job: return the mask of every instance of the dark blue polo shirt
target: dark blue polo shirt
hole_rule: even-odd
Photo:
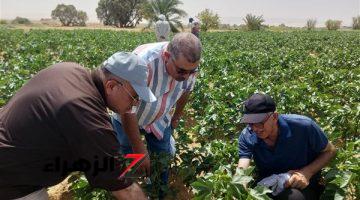
[[[292,170],[300,169],[312,162],[328,144],[328,140],[324,133],[314,121],[307,117],[299,115],[290,114],[288,115],[279,115],[278,125],[279,123],[279,134],[275,146],[271,149],[261,138],[260,140],[248,125],[241,133],[239,137],[239,158],[253,158],[259,171],[259,179],[275,174],[283,173]]]

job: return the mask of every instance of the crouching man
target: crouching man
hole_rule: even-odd
[[[290,199],[294,200],[305,199],[319,199],[323,190],[319,183],[321,169],[335,156],[336,152],[334,146],[330,143],[322,130],[314,121],[307,117],[293,114],[280,114],[276,112],[276,104],[270,96],[265,94],[254,94],[244,102],[244,108],[241,123],[246,123],[247,127],[242,131],[239,137],[239,158],[238,167],[243,168],[249,167],[251,158],[253,159],[258,170],[259,176],[259,181],[267,186],[273,185],[277,190],[282,187],[282,191],[273,191],[271,197],[275,199]],[[281,182],[285,184],[282,185],[275,185]],[[277,178],[283,180],[273,180]]]

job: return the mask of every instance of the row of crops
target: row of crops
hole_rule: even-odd
[[[324,172],[326,190],[323,199],[355,199],[360,197],[360,161],[359,143],[360,131],[360,32],[353,31],[343,32],[316,31],[312,32],[300,31],[288,32],[228,32],[202,33],[201,38],[204,49],[198,80],[190,102],[186,109],[186,116],[176,134],[178,155],[172,162],[172,176],[190,189],[195,199],[266,199],[266,189],[254,187],[244,188],[242,183],[252,183],[253,167],[245,171],[236,169],[237,159],[237,138],[243,126],[239,124],[241,102],[254,92],[259,91],[265,92],[273,96],[278,105],[278,113],[294,113],[310,116],[318,122],[338,149],[337,157]],[[155,35],[151,33],[86,30],[63,31],[57,30],[32,30],[28,32],[17,30],[0,29],[0,106],[4,105],[19,88],[34,74],[45,67],[60,61],[74,61],[90,68],[96,67],[116,51],[130,51],[141,44],[155,41]],[[98,195],[102,192],[96,191],[87,195]],[[83,184],[76,189],[87,187],[80,181],[74,182]],[[77,192],[80,197],[84,192]]]

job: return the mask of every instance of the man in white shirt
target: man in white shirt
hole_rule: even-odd
[[[158,42],[168,41],[169,39],[170,30],[170,26],[168,21],[166,21],[166,17],[165,16],[161,14],[158,18],[160,19],[155,23],[155,29],[156,37]]]

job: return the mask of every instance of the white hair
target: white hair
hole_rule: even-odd
[[[180,55],[182,55],[186,58],[188,62],[194,63],[200,60],[201,56],[202,46],[200,41],[196,36],[191,33],[182,32],[175,35],[171,42],[169,44],[167,48],[167,49],[172,55],[175,59],[178,59]]]

